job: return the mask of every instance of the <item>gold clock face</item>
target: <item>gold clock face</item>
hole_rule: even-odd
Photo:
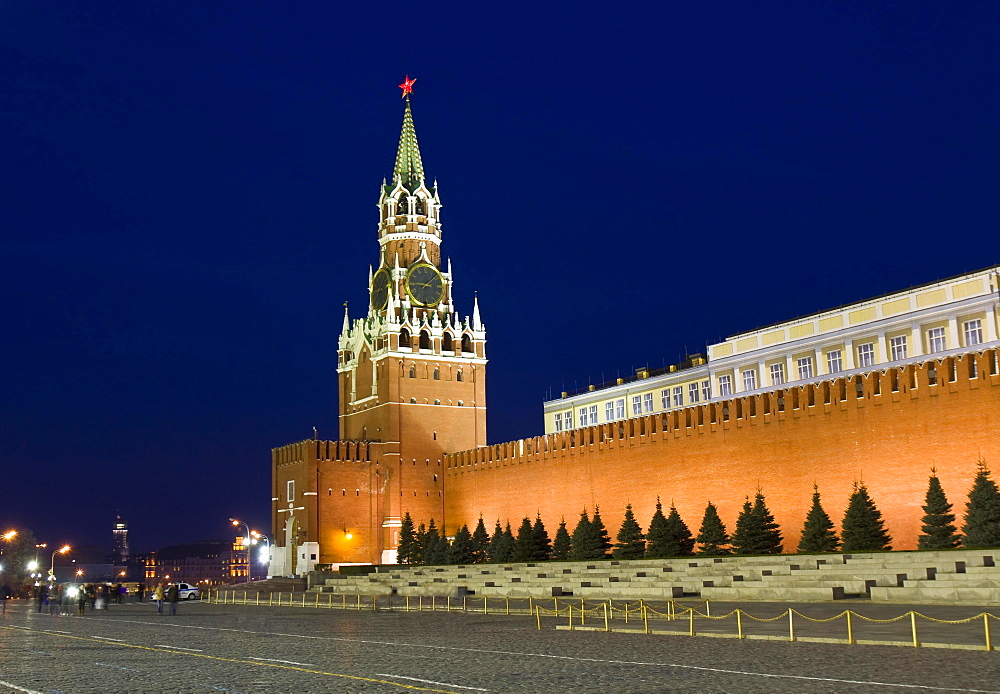
[[[412,267],[409,271],[406,278],[406,290],[411,299],[419,305],[430,306],[438,304],[442,299],[444,292],[444,283],[442,275],[433,265],[422,263]]]
[[[391,281],[389,272],[385,267],[376,272],[373,278],[371,292],[371,297],[372,307],[376,310],[383,310],[387,305],[389,289]]]

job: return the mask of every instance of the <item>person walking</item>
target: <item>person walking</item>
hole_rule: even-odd
[[[146,588],[144,583],[140,582],[137,587],[138,602],[142,603],[143,602],[145,590]]]
[[[85,614],[86,608],[88,600],[88,594],[85,586],[80,586],[77,597],[78,607],[78,616],[84,616]]]
[[[167,598],[170,608],[170,615],[176,615],[177,611],[177,605],[179,601],[179,586],[175,583],[171,584],[167,592]]]
[[[161,580],[154,589],[152,596],[157,605],[157,612],[162,615],[163,611],[163,602],[165,597],[165,593],[163,584]]]
[[[10,592],[10,586],[5,583],[0,586],[0,607],[2,607],[2,614],[6,614],[6,608],[8,596]]]

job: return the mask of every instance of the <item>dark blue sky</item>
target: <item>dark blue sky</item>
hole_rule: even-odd
[[[345,299],[358,316],[366,304],[367,265],[376,260],[377,186],[392,170],[403,107],[396,86],[405,74],[416,77],[414,116],[427,174],[440,181],[446,254],[453,259],[460,310],[467,314],[477,290],[489,339],[489,439],[495,442],[541,433],[541,403],[548,393],[671,361],[725,335],[998,262],[996,199],[1000,153],[997,131],[1000,6],[993,2],[662,3],[658,4],[469,3],[51,2],[11,0],[0,4],[0,310],[0,465],[5,479],[0,524],[34,528],[41,541],[108,544],[116,508],[130,523],[135,548],[223,535],[230,515],[264,528],[268,521],[270,448],[310,436],[337,437],[335,353]]]

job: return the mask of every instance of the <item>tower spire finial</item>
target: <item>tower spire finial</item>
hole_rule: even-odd
[[[424,172],[412,117],[409,95],[412,91],[412,86],[415,81],[407,76],[403,83],[399,86],[403,91],[403,95],[406,99],[406,103],[401,133],[394,170],[394,179],[411,191],[424,181]]]

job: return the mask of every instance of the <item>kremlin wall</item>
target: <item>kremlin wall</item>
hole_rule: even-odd
[[[409,513],[416,525],[433,521],[449,535],[483,517],[488,526],[541,516],[551,535],[562,518],[572,530],[582,511],[598,508],[613,537],[630,503],[642,528],[647,528],[657,499],[675,506],[695,534],[709,500],[714,503],[731,533],[744,499],[761,489],[783,534],[785,551],[794,551],[816,484],[828,514],[838,526],[855,482],[863,482],[883,515],[895,549],[915,548],[928,478],[934,468],[959,518],[979,459],[1000,472],[1000,304],[1000,267],[993,267],[735,335],[674,366],[590,387],[541,404],[544,436],[486,445],[486,328],[476,299],[469,314],[461,315],[452,293],[455,271],[442,253],[442,206],[436,181],[428,187],[413,122],[409,79],[402,86],[407,101],[392,180],[383,183],[379,197],[378,256],[369,270],[367,315],[351,319],[345,310],[337,357],[340,434],[337,441],[302,440],[272,449],[272,575],[301,575],[320,565],[395,563],[401,520]],[[500,363],[501,373],[513,375],[518,365]]]

